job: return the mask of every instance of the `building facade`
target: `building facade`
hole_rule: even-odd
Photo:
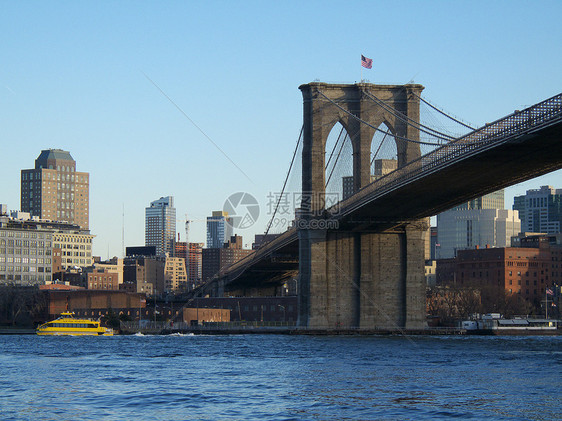
[[[456,283],[462,287],[475,287],[480,288],[502,286],[508,293],[517,294],[529,302],[538,302],[545,297],[545,289],[560,281],[559,276],[553,274],[560,273],[558,269],[553,268],[553,254],[548,246],[535,248],[514,248],[510,247],[463,250],[459,251],[456,263]],[[554,253],[559,256],[559,249]]]
[[[165,259],[164,272],[164,283],[162,290],[166,293],[178,293],[185,292],[187,288],[187,277],[185,259],[177,257],[168,257]]]
[[[496,191],[469,201],[457,206],[452,209],[459,210],[470,210],[493,209],[504,209],[505,205],[505,199],[504,201],[505,194],[503,189]]]
[[[168,195],[150,203],[150,207],[145,208],[145,246],[154,246],[156,249],[156,255],[163,256],[167,255],[174,256],[175,247],[176,225],[176,210],[174,207],[174,198]]]
[[[185,262],[187,274],[187,286],[188,290],[193,288],[201,282],[202,276],[202,250],[204,246],[204,243],[196,243],[176,242],[176,256],[185,259]]]
[[[83,229],[89,229],[89,173],[76,171],[76,163],[68,151],[57,149],[43,150],[35,162],[35,168],[21,170],[21,211],[29,212],[31,216],[45,220],[65,222],[78,225]]]
[[[242,242],[243,240],[241,236],[235,235],[227,242],[223,248],[207,248],[202,250],[202,278],[204,282],[209,280],[231,265],[254,252],[254,250],[242,249]]]
[[[101,268],[97,268],[87,274],[87,288],[90,290],[119,290],[118,275],[114,272],[109,271],[108,269]]]
[[[92,266],[93,262],[92,253],[92,243],[95,236],[91,234],[86,230],[82,230],[75,226],[75,229],[63,228],[59,228],[54,230],[52,235],[54,247],[61,250],[61,267],[63,271],[75,267],[85,267]]]
[[[154,257],[151,258],[142,256],[124,258],[123,279],[122,289],[129,290],[140,293],[144,293],[148,296],[158,293],[157,289],[157,285],[164,285],[164,263],[163,259]]]
[[[483,248],[487,246],[496,247],[505,247],[511,245],[511,237],[520,233],[521,226],[517,211],[494,209],[454,209],[442,213],[437,216],[437,242],[436,251],[437,259],[454,258],[459,250],[471,249],[477,246]]]
[[[207,218],[207,239],[206,248],[222,248],[224,245],[232,235],[233,231],[231,219],[228,217],[228,213],[223,211],[213,211],[211,216]]]
[[[521,219],[521,227],[522,231],[541,233],[554,234],[562,232],[562,189],[555,189],[550,186],[541,186],[541,189],[528,190],[524,196],[516,196],[514,199],[513,209],[518,211]]]
[[[0,216],[0,284],[31,285],[40,285],[52,281],[54,273],[63,271],[70,268],[92,266],[91,250],[93,235],[76,225],[27,219],[18,219],[6,216]]]

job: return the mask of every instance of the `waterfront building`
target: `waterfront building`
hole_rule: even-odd
[[[530,232],[554,234],[562,232],[562,189],[555,189],[550,186],[541,186],[540,189],[527,190],[525,196],[516,196],[514,199],[513,209],[518,211],[521,219],[521,230]]]
[[[233,231],[232,219],[229,217],[227,212],[221,211],[213,211],[211,216],[207,218],[207,239],[206,248],[222,248],[224,245],[232,235]]]
[[[25,216],[24,220],[6,216],[0,216],[0,284],[29,285],[39,285],[54,280],[53,273],[64,271],[68,268],[91,266],[91,248],[93,235],[76,225],[27,218],[30,214],[17,212],[13,215]]]
[[[145,234],[145,246],[154,246],[156,249],[156,255],[163,256],[167,255],[174,256],[174,247],[176,232],[176,210],[174,207],[174,201],[173,196],[166,196],[154,201],[150,203],[150,207],[146,207]]]
[[[540,247],[526,248],[519,247],[489,248],[480,248],[469,250],[459,250],[456,260],[455,281],[460,287],[492,288],[498,286],[503,287],[509,294],[518,294],[527,301],[537,304],[545,297],[545,289],[560,281],[560,269],[555,268],[556,264],[552,259],[560,256],[560,248],[551,250],[549,243],[544,241]]]
[[[202,275],[203,281],[207,281],[231,265],[243,258],[254,252],[254,250],[247,250],[242,248],[243,240],[241,236],[235,235],[225,244],[223,248],[207,248],[202,250]]]
[[[53,232],[52,236],[53,240],[53,247],[61,250],[61,268],[63,271],[74,267],[85,267],[92,266],[93,262],[92,255],[92,243],[95,236],[91,234],[86,230],[82,230],[76,226],[52,226]]]
[[[117,314],[121,314],[138,319],[140,311],[142,310],[142,318],[145,319],[150,315],[146,311],[146,300],[144,294],[130,293],[125,291],[105,290],[91,290],[87,289],[73,290],[48,289],[43,291],[47,304],[45,313],[43,316],[43,321],[51,320],[58,316],[63,312],[69,310],[73,311],[77,317],[98,318],[112,313]]]
[[[44,220],[59,221],[77,225],[84,229],[89,229],[89,172],[76,172],[76,163],[68,151],[57,149],[42,150],[35,162],[35,168],[21,170],[21,211],[29,212],[31,216]]]

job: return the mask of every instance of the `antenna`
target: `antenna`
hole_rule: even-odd
[[[125,256],[124,235],[124,223],[125,219],[124,208],[124,203],[123,201],[122,208],[122,258],[126,257]]]

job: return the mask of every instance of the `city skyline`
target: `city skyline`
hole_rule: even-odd
[[[302,98],[297,86],[314,81],[355,83],[362,77],[374,83],[405,83],[412,80],[425,86],[424,97],[477,127],[559,93],[561,59],[554,54],[562,40],[561,33],[544,31],[544,27],[556,27],[562,4],[546,1],[531,5],[525,2],[420,3],[407,1],[396,5],[358,1],[352,9],[340,10],[337,2],[262,4],[258,2],[156,5],[121,2],[117,4],[5,3],[0,6],[0,32],[6,41],[0,48],[6,63],[0,71],[0,115],[5,150],[1,170],[0,202],[15,210],[20,207],[20,169],[29,167],[41,150],[52,148],[67,150],[90,176],[90,231],[95,236],[93,253],[104,258],[123,254],[123,246],[144,245],[144,209],[154,197],[175,196],[178,226],[183,240],[182,221],[186,212],[191,220],[190,242],[204,242],[206,231],[205,218],[223,205],[229,195],[241,191],[252,193],[262,209],[258,223],[249,229],[236,231],[250,244],[255,233],[263,233],[268,222],[267,195],[280,191],[302,123]],[[547,184],[560,189],[561,171],[505,189],[505,206],[510,210],[514,197]],[[366,24],[348,24],[368,14],[394,17]],[[373,69],[361,71],[360,54],[373,59]],[[406,10],[412,19],[403,24],[396,23]]]

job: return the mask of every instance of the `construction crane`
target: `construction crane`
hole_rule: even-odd
[[[191,222],[188,218],[187,212],[185,215],[185,233],[186,237],[185,240],[186,244],[189,244],[189,232],[190,222]]]

